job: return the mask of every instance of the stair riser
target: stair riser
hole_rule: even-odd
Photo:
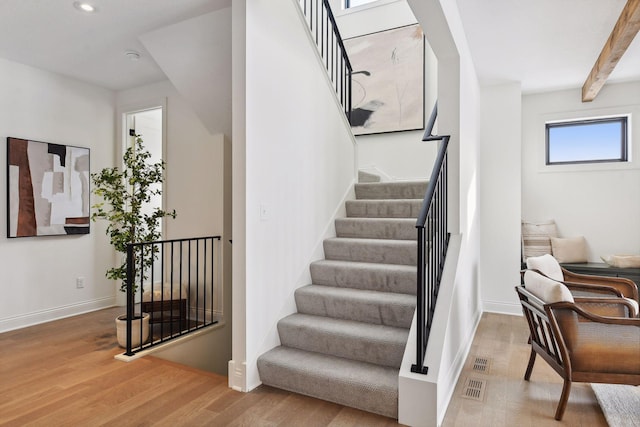
[[[380,176],[375,174],[370,173],[363,171],[359,171],[358,174],[358,182],[361,183],[365,183],[380,182],[381,180]]]
[[[355,190],[356,198],[360,200],[367,199],[423,199],[427,188],[428,183],[424,182],[389,182],[387,183],[359,183],[355,185]]]
[[[382,219],[378,220],[344,218],[335,220],[336,233],[338,237],[347,237],[385,239],[414,240],[418,237],[415,226],[415,221],[411,220],[405,221],[391,221]]]
[[[415,269],[408,271],[404,269],[400,271],[380,268],[376,265],[369,266],[365,264],[339,265],[333,265],[321,262],[311,263],[310,270],[313,284],[341,287],[348,287],[358,289],[409,294],[416,295],[416,279],[417,273]]]
[[[395,202],[391,202],[386,200],[357,200],[346,202],[346,207],[347,217],[372,218],[417,218],[420,212],[422,205],[422,200],[404,200]]]
[[[295,297],[298,312],[306,314],[328,317],[403,328],[410,328],[415,309],[415,298],[410,301],[390,302],[382,300],[374,301],[365,301],[354,298],[344,298],[323,294],[305,292],[303,287],[296,292]]]
[[[330,239],[324,241],[324,246],[325,258],[331,260],[342,260],[360,262],[409,265],[417,265],[416,256],[417,246],[415,242],[407,241],[400,242],[398,241],[368,243],[366,242],[350,242],[339,239]]]

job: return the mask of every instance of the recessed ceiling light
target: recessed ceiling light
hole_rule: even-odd
[[[133,61],[137,61],[140,59],[141,55],[140,53],[134,50],[129,50],[125,52],[125,56],[130,60]]]
[[[74,7],[79,10],[88,13],[93,13],[97,12],[97,8],[91,4],[87,2],[83,2],[77,1],[73,3]]]

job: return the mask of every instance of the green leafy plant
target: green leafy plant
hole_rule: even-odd
[[[164,161],[148,164],[151,154],[143,147],[143,141],[140,135],[135,135],[135,144],[127,149],[123,156],[124,166],[122,172],[118,167],[106,168],[97,173],[91,174],[93,186],[92,192],[103,200],[91,206],[94,211],[91,216],[92,221],[105,220],[109,223],[105,232],[110,238],[110,242],[117,251],[123,254],[121,265],[108,269],[105,276],[109,279],[121,280],[120,291],[127,292],[127,245],[131,243],[152,242],[161,238],[160,220],[165,217],[176,218],[176,210],[166,211],[157,207],[146,213],[144,208],[153,196],[160,195],[162,191],[160,185],[163,181]],[[136,255],[137,259],[134,258],[134,277],[146,277],[146,271],[152,267],[158,251],[157,245],[153,245],[152,249]],[[137,291],[137,285],[134,279],[133,291]]]

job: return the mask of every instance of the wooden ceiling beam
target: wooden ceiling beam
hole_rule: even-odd
[[[640,0],[628,0],[621,13],[610,35],[592,69],[582,88],[582,102],[590,102],[595,98],[611,73],[629,46],[640,29]]]

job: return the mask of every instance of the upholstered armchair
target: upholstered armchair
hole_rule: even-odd
[[[631,280],[626,278],[601,276],[579,274],[573,273],[561,267],[555,258],[551,255],[546,254],[538,257],[529,257],[526,262],[527,269],[534,270],[554,280],[564,283],[574,296],[608,296],[625,297],[635,302],[637,308],[639,301],[639,297],[638,286]]]
[[[572,382],[606,383],[640,385],[640,319],[632,317],[636,308],[627,298],[604,297],[574,297],[565,285],[542,275],[535,271],[528,270],[524,272],[524,285],[516,288],[530,332],[531,353],[524,378],[529,381],[537,355],[541,356],[565,381],[554,419],[561,420],[567,405]]]

